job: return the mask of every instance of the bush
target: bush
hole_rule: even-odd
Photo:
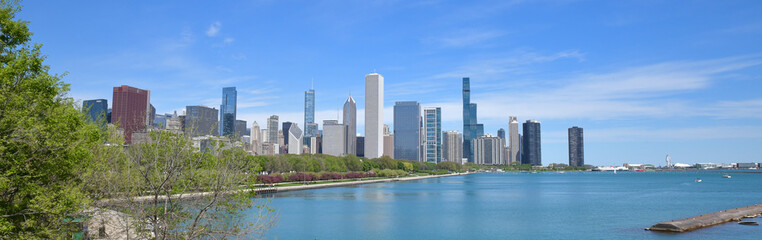
[[[264,183],[270,184],[283,182],[283,177],[280,175],[258,175],[257,178],[258,181]]]

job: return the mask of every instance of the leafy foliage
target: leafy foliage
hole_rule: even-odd
[[[82,170],[88,167],[92,146],[102,143],[100,129],[94,125],[88,125],[83,114],[76,108],[73,100],[65,97],[70,87],[61,80],[62,75],[49,74],[50,67],[44,64],[45,57],[41,51],[41,45],[31,43],[31,33],[28,28],[28,22],[15,19],[19,9],[17,2],[2,1],[0,8],[0,126],[0,160],[0,234],[3,238],[44,239],[59,236],[65,232],[74,231],[77,227],[64,223],[64,218],[77,213],[88,203],[87,198],[81,191],[82,182],[78,177]]]

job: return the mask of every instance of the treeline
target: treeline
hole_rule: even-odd
[[[362,158],[352,155],[339,157],[321,154],[305,154],[297,155],[283,154],[285,155],[263,156],[254,156],[250,158],[256,163],[256,171],[271,173],[308,172],[316,173],[323,172],[343,173],[346,172],[366,172],[374,170],[377,174],[382,170],[401,170],[407,172],[413,172],[435,174],[440,174],[450,172],[459,172],[468,170],[458,163],[450,162],[430,163],[397,159],[393,159],[387,156],[372,159]]]

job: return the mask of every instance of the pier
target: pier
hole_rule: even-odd
[[[762,204],[726,210],[702,215],[683,219],[669,221],[658,223],[646,229],[652,231],[675,232],[683,232],[690,231],[715,225],[732,221],[739,221],[744,218],[753,218],[762,214]]]

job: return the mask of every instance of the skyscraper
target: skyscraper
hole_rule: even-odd
[[[93,100],[87,100],[83,101],[83,109],[89,117],[89,120],[95,123],[99,123],[99,122],[104,124],[108,122],[107,118],[108,110],[108,101],[105,99],[95,99]]]
[[[501,138],[506,139],[505,132],[506,131],[502,128],[500,128],[497,132],[497,136]]]
[[[231,135],[235,134],[235,123],[237,115],[237,92],[235,87],[227,87],[222,89],[222,103],[220,107],[219,134],[220,136],[224,136]]]
[[[289,142],[289,136],[288,138],[289,132],[289,128],[293,125],[295,125],[296,124],[288,121],[282,123],[282,128],[281,128],[283,136],[284,141],[283,144],[284,146],[288,146]]]
[[[262,138],[261,129],[256,121],[255,120],[252,124],[251,131],[251,139],[250,137],[251,143],[251,149],[255,156],[256,155],[260,155],[263,153],[261,152]]]
[[[302,147],[303,139],[303,132],[298,126],[295,122],[288,127],[287,139],[290,139],[288,140],[287,149],[287,153],[290,154],[301,154],[303,149]]]
[[[414,101],[399,101],[394,106],[394,154],[396,159],[405,159],[415,161],[421,161],[421,154],[422,138],[421,129],[422,125],[421,120],[421,108],[419,103]]]
[[[304,132],[304,136],[306,140],[310,137],[313,137],[317,135],[317,125],[314,121],[315,103],[315,93],[314,89],[309,89],[311,90],[305,91],[304,120],[304,125],[305,127]]]
[[[443,154],[442,161],[447,161],[461,163],[463,156],[462,151],[463,147],[462,142],[462,135],[457,131],[447,131],[442,134],[442,152]]]
[[[235,123],[235,130],[234,135],[236,135],[236,137],[240,137],[245,135],[249,135],[247,129],[246,124],[247,126],[247,122],[243,120],[236,120]]]
[[[495,165],[504,165],[504,148],[505,142],[504,138],[496,137],[489,134],[477,138],[473,140],[474,158],[474,162],[478,164]]]
[[[215,136],[219,133],[218,128],[218,109],[211,108],[204,106],[198,105],[196,106],[186,106],[186,116],[184,120],[185,128],[185,133],[192,137],[202,136],[207,135],[215,135]]]
[[[581,167],[584,166],[584,153],[583,128],[575,126],[568,129],[568,134],[569,156],[569,166]]]
[[[149,116],[151,111],[150,98],[150,91],[136,88],[125,85],[113,88],[113,93],[112,122],[120,122],[120,128],[124,130],[124,134],[126,143],[131,143],[131,138],[133,132],[145,129],[150,122],[151,116]]]
[[[533,166],[542,166],[541,157],[541,141],[540,126],[540,122],[535,120],[527,120],[523,125],[523,139],[521,144],[522,148],[521,153],[522,151],[521,164],[530,164]]]
[[[346,139],[347,143],[345,144],[347,149],[346,153],[348,154],[357,155],[356,132],[356,104],[354,99],[350,95],[344,104],[343,109],[343,122],[347,127],[347,135]]]
[[[323,146],[322,151],[324,154],[336,156],[342,156],[346,155],[346,145],[345,147],[346,139],[346,125],[338,123],[338,120],[324,120],[323,127],[323,137],[322,135]]]
[[[470,103],[470,78],[465,77],[462,79],[463,89],[463,122],[464,126],[463,133],[463,150],[464,158],[468,158],[468,162],[474,162],[473,157],[473,149],[472,140],[484,134],[483,128],[482,124],[477,123],[477,107],[476,103]]]
[[[377,73],[372,73],[365,76],[365,153],[365,157],[370,158],[379,158],[383,153],[383,136],[382,132],[383,124],[384,84],[384,80],[383,76]]]
[[[437,163],[442,161],[442,142],[441,119],[441,107],[431,107],[429,108],[424,108],[424,123],[423,133],[425,141],[423,152],[424,154],[424,159],[426,162]]]
[[[267,127],[268,133],[266,138],[268,143],[278,144],[278,138],[279,138],[278,134],[279,126],[278,128],[279,117],[276,115],[272,115],[268,118]]]
[[[509,154],[508,159],[509,163],[516,162],[520,160],[520,137],[518,131],[518,122],[516,116],[509,116]]]

